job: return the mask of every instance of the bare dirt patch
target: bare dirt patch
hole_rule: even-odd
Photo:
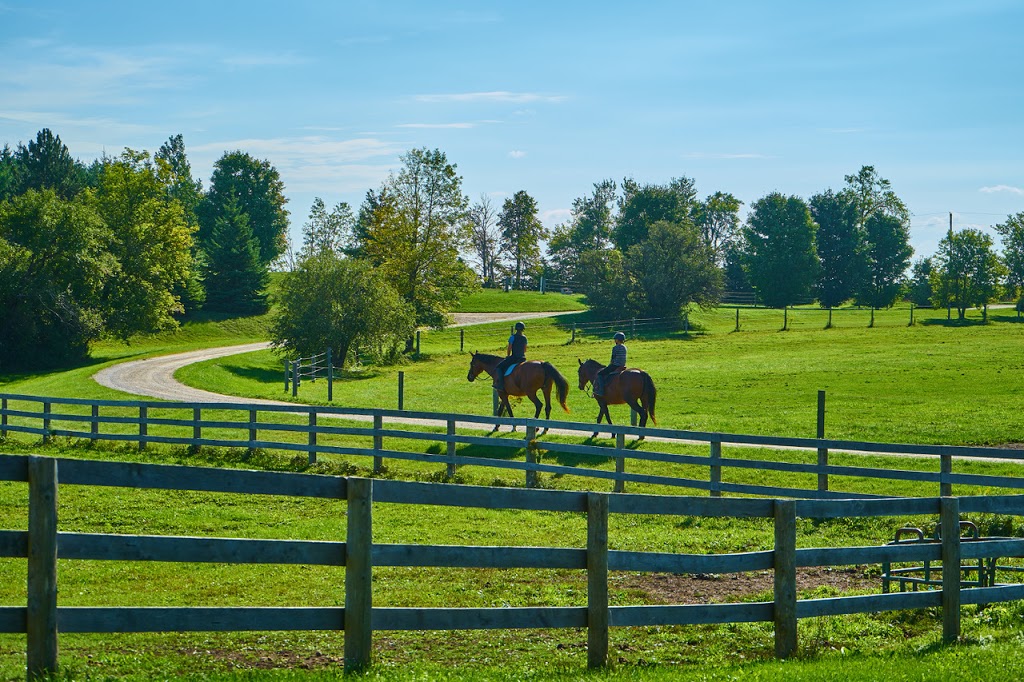
[[[748,573],[724,574],[650,574],[631,576],[617,583],[617,587],[644,592],[652,604],[696,604],[734,602],[773,590],[774,575],[772,571],[759,571]],[[881,592],[881,578],[866,575],[864,570],[856,567],[837,569],[817,567],[797,570],[797,591],[805,592],[827,587],[841,593],[845,592],[871,590]]]

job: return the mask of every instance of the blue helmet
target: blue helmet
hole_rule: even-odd
[[[616,332],[613,337],[614,340],[619,341],[625,341],[625,336],[623,332]]]

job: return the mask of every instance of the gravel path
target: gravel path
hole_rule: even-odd
[[[218,394],[187,386],[174,379],[174,372],[187,365],[226,356],[266,349],[271,345],[267,342],[256,343],[199,350],[127,362],[114,365],[99,371],[93,377],[96,382],[106,387],[131,394],[167,400],[189,402],[249,402],[263,404],[289,404],[284,402],[248,398],[244,399]],[[506,320],[524,320],[572,313],[555,312],[517,313],[456,313],[453,326],[466,326]]]

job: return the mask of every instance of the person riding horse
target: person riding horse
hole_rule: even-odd
[[[527,337],[524,335],[525,325],[522,321],[515,323],[515,331],[509,338],[506,353],[506,358],[499,363],[497,367],[496,375],[493,382],[494,388],[500,391],[504,390],[505,374],[509,367],[522,362],[526,360],[525,354],[527,346]]]
[[[624,333],[620,332],[616,332],[613,337],[615,345],[613,346],[610,363],[597,373],[595,382],[593,384],[593,392],[594,396],[603,396],[605,386],[612,377],[625,369],[627,360],[627,348],[624,343],[625,339]]]

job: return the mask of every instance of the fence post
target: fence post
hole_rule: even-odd
[[[460,329],[460,352],[464,352],[464,329]]]
[[[608,571],[608,518],[609,500],[607,495],[598,493],[589,493],[587,499],[588,504],[587,565],[588,589],[588,668],[600,668],[606,666],[607,662],[609,637]]]
[[[492,416],[499,416],[499,410],[501,405],[497,389],[492,389]]]
[[[376,454],[374,455],[373,474],[379,474],[383,468],[383,456],[380,454],[383,448],[383,437],[380,433],[383,427],[382,415],[379,411],[374,413],[373,418],[373,428],[374,432],[373,439],[373,448]]]
[[[689,332],[688,312],[684,312],[684,335],[688,336]]]
[[[398,371],[398,405],[397,410],[404,410],[404,371]]]
[[[956,641],[960,635],[960,612],[961,550],[959,516],[959,499],[954,497],[942,497],[940,501],[940,517],[942,549],[942,602],[943,624],[943,642],[948,644]]]
[[[940,457],[940,496],[946,497],[952,495],[952,484],[950,480],[950,476],[952,472],[952,455],[943,453]]]
[[[416,337],[415,341],[416,347],[416,355],[419,356],[420,354],[420,337],[421,333],[419,329],[416,332]]]
[[[721,439],[712,439],[710,442],[710,497],[721,497],[721,474],[722,470],[721,463]]]
[[[58,518],[57,463],[55,459],[30,455],[28,463],[29,489],[27,605],[26,614],[27,654],[27,676],[29,680],[49,678],[56,674],[58,658],[57,587],[57,522]]]
[[[536,488],[538,484],[537,471],[528,467],[537,463],[537,456],[535,440],[537,434],[535,425],[527,425],[526,430],[526,439],[527,443],[526,452],[526,462],[528,466],[526,470],[526,488]]]
[[[51,409],[51,403],[47,401],[43,401],[43,432],[42,441],[44,445],[50,441],[50,429],[51,421],[50,417]]]
[[[735,330],[736,332],[740,331],[740,311],[738,306],[735,311]]]
[[[316,429],[317,423],[317,414],[315,410],[311,409],[309,412],[308,426],[309,424],[308,443],[309,447],[308,454],[308,463],[311,465],[317,463],[317,433]]]
[[[347,519],[344,625],[344,667],[346,672],[359,671],[371,663],[372,648],[372,479],[348,478],[346,487],[347,495]]]
[[[620,493],[624,492],[624,480],[620,475],[625,472],[625,459],[624,455],[625,439],[625,434],[621,432],[615,434],[615,459],[616,475],[613,492]]]
[[[286,393],[289,389],[289,360],[285,359],[283,360],[284,366],[284,390]]]
[[[571,336],[570,343],[575,342],[576,338],[576,331],[577,327],[575,322],[573,322],[572,325],[572,331]]]
[[[299,361],[292,361],[292,396],[296,397],[300,381],[299,376]]]
[[[871,311],[870,320],[869,324],[869,328],[873,328],[874,327],[875,319],[875,310],[872,306]]]
[[[833,307],[829,306],[828,311],[828,320],[825,328],[828,329],[832,328],[832,308]]]
[[[99,430],[99,405],[94,403],[91,407],[90,438],[91,442],[95,442],[98,438]]]
[[[0,438],[6,439],[7,435],[7,430],[8,418],[7,414],[8,406],[8,398],[3,398],[0,404]]]
[[[818,447],[817,452],[817,458],[819,470],[818,477],[817,488],[820,493],[829,490],[829,479],[827,471],[823,469],[828,466],[828,449],[823,447]],[[825,438],[825,406],[826,392],[823,390],[818,390],[817,418],[817,438],[820,440]]]
[[[454,478],[456,471],[456,465],[455,461],[456,453],[456,444],[454,439],[456,432],[456,424],[452,418],[447,421],[447,455],[448,459],[447,468],[447,475],[448,479]]]
[[[911,303],[910,308],[910,320],[908,326],[913,326],[914,322],[914,311],[915,307],[914,303]]]
[[[148,422],[148,406],[144,405],[139,405],[139,436],[138,449],[141,451],[145,450],[147,446]]]
[[[193,453],[198,452],[201,446],[199,442],[202,437],[201,414],[201,408],[195,407],[193,409],[193,440],[195,441],[190,448]]]
[[[775,635],[775,656],[782,660],[794,654],[797,648],[796,550],[796,504],[794,500],[775,500],[774,505],[775,538],[774,553],[774,613]]]
[[[636,318],[634,317],[632,318],[631,319],[631,325],[630,338],[635,338],[636,334]]]
[[[788,307],[784,306],[784,322],[782,330],[784,331],[788,329]]]
[[[334,369],[332,359],[332,352],[329,346],[327,350],[327,371],[328,393],[328,401],[333,402],[333,391]]]
[[[249,409],[249,451],[256,450],[257,430],[256,426],[257,420],[257,409]]]

